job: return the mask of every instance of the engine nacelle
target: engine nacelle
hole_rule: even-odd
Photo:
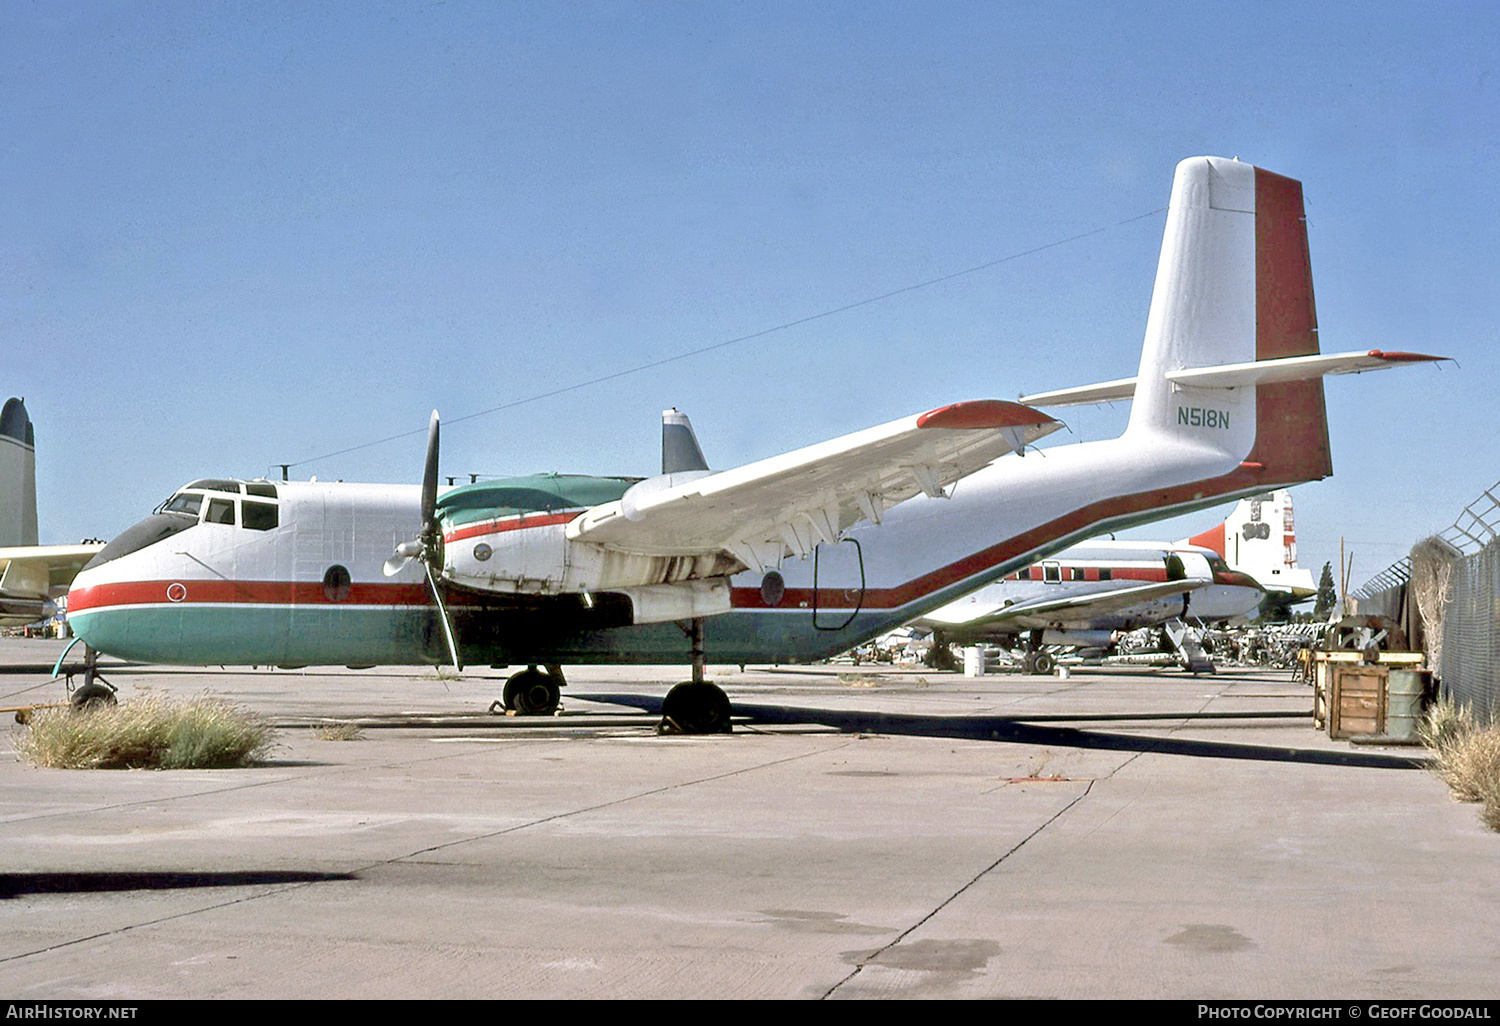
[[[470,589],[507,594],[546,596],[647,588],[727,576],[741,567],[737,561],[724,554],[689,556],[650,556],[614,551],[591,543],[571,541],[566,536],[566,518],[523,516],[453,531],[445,537],[443,579],[453,584]]]

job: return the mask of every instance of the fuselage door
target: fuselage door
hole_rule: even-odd
[[[813,565],[813,627],[824,632],[841,630],[851,624],[861,610],[866,588],[866,575],[861,546],[856,539],[846,538],[835,544],[820,543],[814,548]]]

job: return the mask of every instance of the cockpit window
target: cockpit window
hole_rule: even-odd
[[[243,526],[248,529],[257,530],[271,530],[278,526],[278,508],[275,504],[250,501],[243,501],[242,508]]]
[[[224,524],[232,526],[235,522],[234,502],[226,499],[210,498],[206,515],[204,519],[206,523]]]
[[[249,482],[245,483],[245,490],[248,495],[268,498],[273,499],[277,498],[277,491],[274,484],[263,482]]]
[[[162,507],[162,512],[173,513],[178,513],[190,515],[196,519],[199,513],[203,497],[199,495],[181,493],[176,495]]]

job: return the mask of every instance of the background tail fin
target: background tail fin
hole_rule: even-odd
[[[10,398],[0,410],[0,546],[29,546],[38,544],[34,441],[33,428],[22,399]]]

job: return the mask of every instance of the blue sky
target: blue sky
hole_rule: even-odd
[[[1500,474],[1495,392],[1500,296],[1500,7],[1492,3],[1380,4],[630,3],[2,3],[0,21],[0,333],[7,356],[0,395],[24,395],[36,426],[43,541],[114,535],[192,477],[272,474],[415,482],[430,408],[445,415],[443,473],[652,472],[663,407],[689,411],[711,462],[727,467],[961,398],[1001,397],[1134,373],[1163,223],[1160,214],[1179,158],[1206,153],[1238,157],[1304,181],[1323,349],[1414,349],[1457,357],[1454,365],[1331,380],[1327,389],[1336,476],[1295,492],[1303,564],[1319,569],[1348,538],[1356,585],[1452,517]],[[570,386],[809,317],[970,267],[1029,252],[991,268],[590,387]],[[1081,438],[1114,434],[1125,410],[1087,409],[1063,417]],[[1174,538],[1215,522],[1208,514],[1132,534]],[[410,430],[396,441],[313,459]]]

